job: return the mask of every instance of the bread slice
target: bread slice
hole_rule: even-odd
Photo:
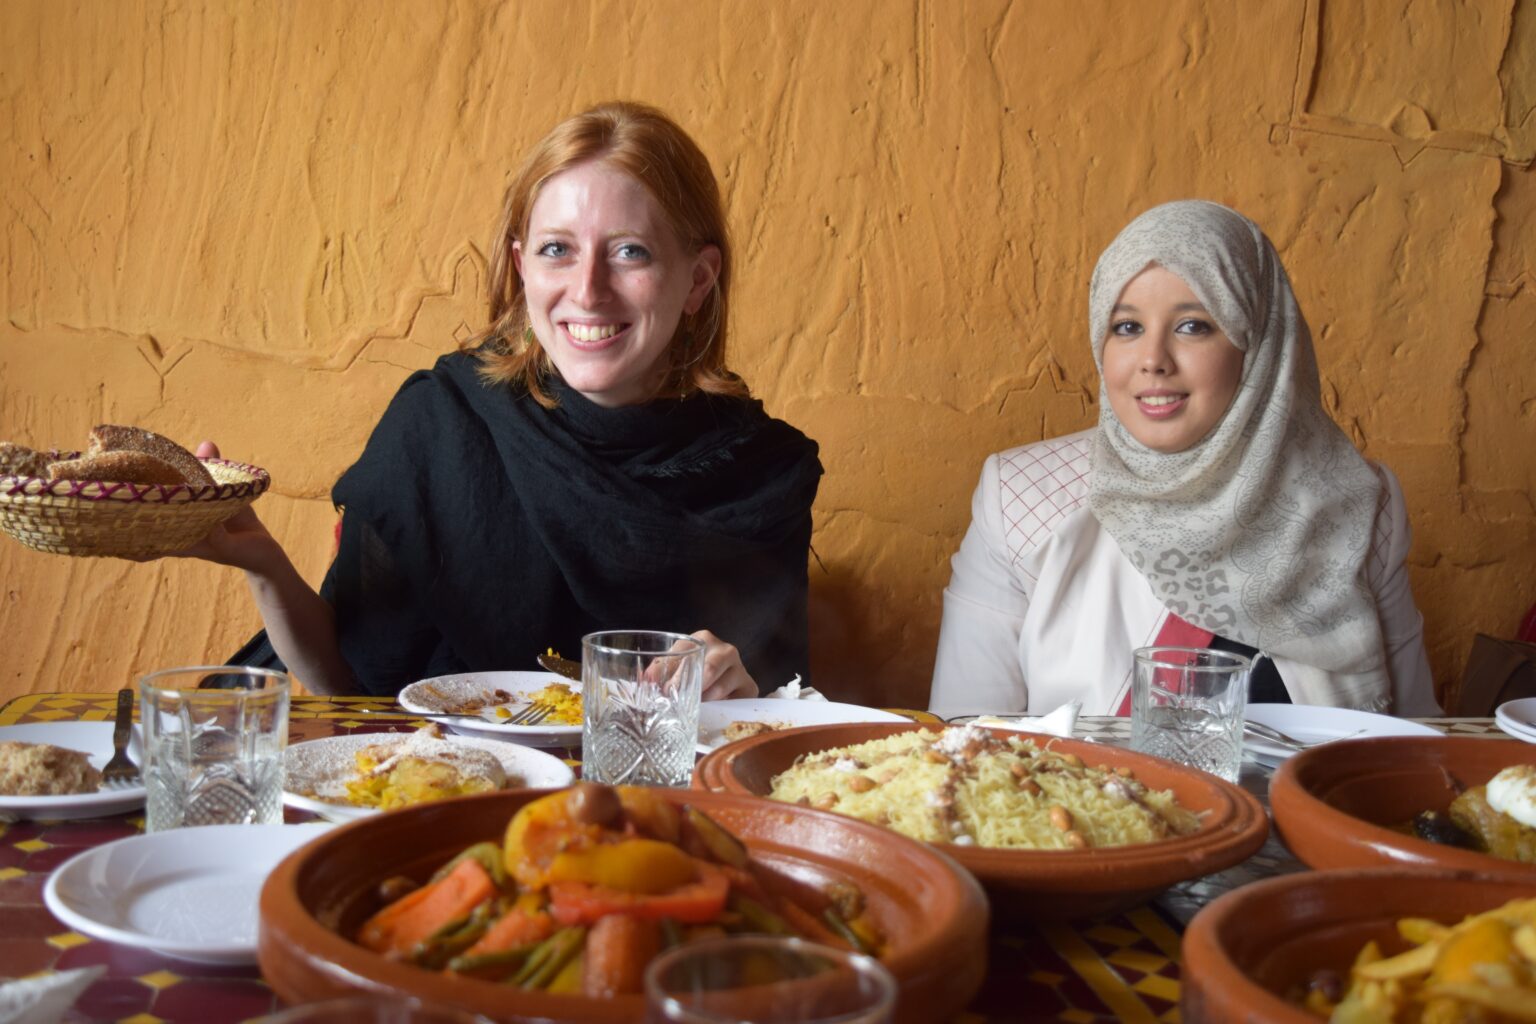
[[[213,477],[194,454],[167,438],[142,428],[103,424],[92,429],[87,454],[92,456],[110,452],[130,451],[145,454],[172,466],[181,474],[182,482],[196,486],[210,486],[214,484]]]
[[[138,451],[113,451],[81,457],[77,459],[53,462],[47,471],[50,481],[69,480],[98,481],[144,484],[179,485],[187,482],[179,469],[165,461]]]
[[[22,445],[9,442],[0,442],[0,476],[16,475],[23,476],[47,477],[50,460],[49,456]]]

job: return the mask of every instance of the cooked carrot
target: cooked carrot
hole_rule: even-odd
[[[399,957],[407,956],[421,942],[455,921],[468,917],[476,906],[495,895],[496,884],[478,860],[471,858],[462,861],[444,878],[415,891],[379,911],[362,926],[357,941],[371,950]]]
[[[599,919],[590,929],[584,956],[582,991],[588,997],[602,998],[641,992],[644,968],[660,950],[661,930],[657,921],[644,919],[631,914],[612,914]]]
[[[539,912],[530,913],[514,908],[497,920],[473,946],[468,949],[466,956],[475,956],[522,946],[548,938],[555,930],[554,923],[547,913]]]

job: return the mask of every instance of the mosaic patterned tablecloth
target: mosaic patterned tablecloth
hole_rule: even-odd
[[[70,822],[0,822],[0,980],[99,965],[107,969],[63,1019],[68,1024],[114,1020],[123,1024],[219,1024],[251,1020],[280,1006],[255,967],[216,967],[179,961],[146,951],[94,940],[63,925],[43,906],[42,891],[49,873],[81,850],[140,832],[143,827],[142,812]],[[990,942],[988,982],[958,1023],[1055,1021],[1084,1024],[1115,1021],[1178,1022],[1180,930],[1199,908],[1224,891],[1254,880],[1302,868],[1273,836],[1255,857],[1233,869],[1175,887],[1153,903],[1102,921],[1054,925],[1006,924],[995,929]],[[291,707],[291,742],[353,732],[373,732],[415,727],[422,722],[387,698],[295,696]],[[0,709],[0,725],[45,721],[102,721],[111,719],[116,694],[66,693],[21,696]],[[1124,719],[1081,719],[1078,733],[1101,742],[1124,743],[1129,725]],[[1489,719],[1434,720],[1443,731],[1472,735],[1498,734]],[[1242,785],[1265,798],[1269,771],[1245,763]]]

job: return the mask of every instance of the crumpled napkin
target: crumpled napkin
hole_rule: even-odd
[[[968,723],[973,725],[1005,728],[1069,738],[1073,735],[1076,720],[1081,710],[1081,701],[1072,700],[1043,716],[1031,717],[1001,717],[993,715],[980,716]]]
[[[52,1024],[60,1020],[84,990],[107,970],[105,966],[93,966],[0,983],[0,1024]]]
[[[801,677],[798,673],[791,681],[766,695],[769,698],[796,700],[812,700],[825,702],[827,698],[813,687],[802,686]]]

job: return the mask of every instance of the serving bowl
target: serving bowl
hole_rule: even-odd
[[[1185,1021],[1284,1024],[1320,1024],[1321,1019],[1287,998],[1287,993],[1303,990],[1315,970],[1330,969],[1346,978],[1358,951],[1374,939],[1388,956],[1407,950],[1409,944],[1397,935],[1394,923],[1405,916],[1427,918],[1449,925],[1475,914],[1533,894],[1532,884],[1510,877],[1415,869],[1373,869],[1305,872],[1268,879],[1230,891],[1200,910],[1184,933],[1182,948],[1181,1016]]]
[[[1517,764],[1536,764],[1536,746],[1513,740],[1442,736],[1438,737],[1388,737],[1341,741],[1307,750],[1286,761],[1271,781],[1270,801],[1279,835],[1296,857],[1315,869],[1401,865],[1510,874],[1536,882],[1536,866],[1430,842],[1396,830],[1423,810],[1444,811],[1462,788],[1483,784],[1505,767]]]
[[[1101,744],[994,729],[997,736],[1024,736],[1061,754],[1075,754],[1094,767],[1127,768],[1149,788],[1171,790],[1184,807],[1201,816],[1202,826],[1197,833],[1156,842],[1081,850],[1027,850],[945,845],[937,846],[969,870],[987,890],[997,914],[1043,921],[1068,920],[1111,914],[1139,904],[1177,882],[1209,874],[1243,861],[1261,847],[1268,833],[1267,816],[1256,797],[1210,774],[1142,754]],[[809,727],[762,734],[719,748],[696,765],[694,786],[713,791],[766,797],[775,776],[789,768],[799,756],[933,726],[918,724],[859,723]]]
[[[463,849],[482,840],[498,842],[516,809],[552,790],[517,790],[452,800],[392,812],[336,828],[284,860],[269,877],[261,893],[258,957],[264,978],[284,1000],[294,1004],[360,992],[392,998],[411,997],[504,1020],[617,1022],[641,1020],[644,1010],[639,995],[600,999],[525,991],[487,981],[433,972],[375,954],[350,940],[361,923],[382,905],[377,895],[378,883],[395,874],[422,880]],[[848,881],[863,890],[868,913],[888,939],[883,961],[899,985],[898,1021],[915,1023],[949,1018],[970,1000],[986,974],[987,900],[973,879],[940,851],[877,827],[834,814],[737,795],[683,790],[655,790],[673,803],[694,805],[743,839],[755,857],[804,881]]]

